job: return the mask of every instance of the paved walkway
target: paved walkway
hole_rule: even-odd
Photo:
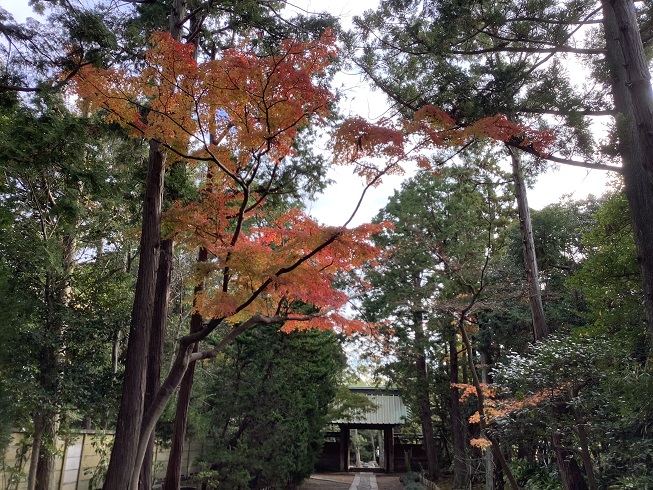
[[[298,490],[403,490],[404,486],[400,483],[398,475],[379,474],[367,472],[361,472],[359,473],[343,473],[321,474],[315,474],[303,482],[300,486]]]
[[[379,490],[375,474],[371,473],[357,473],[350,487],[350,490]]]

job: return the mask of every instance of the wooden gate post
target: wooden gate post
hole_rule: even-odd
[[[386,473],[394,473],[395,466],[394,463],[394,443],[393,426],[388,427],[384,428],[384,448],[386,457],[386,461],[385,468]]]
[[[349,427],[345,425],[340,425],[340,436],[339,440],[340,444],[340,472],[349,472]]]

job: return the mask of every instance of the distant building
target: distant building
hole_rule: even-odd
[[[350,444],[350,429],[375,429],[383,432],[383,443],[381,448],[377,447],[378,458],[383,464],[377,469],[390,473],[394,472],[396,465],[394,428],[405,423],[408,416],[408,410],[401,397],[398,390],[390,388],[364,387],[353,386],[349,388],[352,393],[364,395],[369,397],[375,408],[363,413],[332,421],[332,425],[337,425],[340,431],[328,433],[323,452],[318,464],[318,469],[329,471],[349,471],[350,465],[349,460]],[[405,467],[403,454],[399,454],[399,463],[402,469]],[[379,454],[382,449],[383,457]]]

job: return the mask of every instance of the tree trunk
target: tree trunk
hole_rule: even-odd
[[[577,428],[580,445],[581,457],[589,485],[589,490],[598,490],[598,485],[594,471],[594,467],[589,449],[586,424],[578,423]]]
[[[43,429],[43,423],[39,414],[34,419],[34,431],[31,451],[30,462],[27,484],[27,490],[35,490],[36,482],[36,476],[41,448]]]
[[[494,483],[494,490],[503,490],[506,486],[503,480],[503,469],[500,464],[494,464],[494,475],[493,479]],[[492,461],[497,460],[496,452],[494,448],[492,448]]]
[[[651,77],[639,27],[633,0],[610,0],[603,3],[604,16],[613,17],[617,27],[614,48],[621,50],[624,74],[623,81],[632,101],[632,120],[635,125],[636,132],[632,134],[638,139],[641,149],[641,165],[648,175],[649,181],[653,184],[653,89],[651,85]],[[606,22],[612,22],[611,18]]]
[[[519,221],[521,235],[525,269],[529,292],[529,299],[533,325],[533,334],[535,342],[541,340],[548,335],[548,328],[545,319],[539,281],[539,274],[533,236],[532,224],[527,199],[526,188],[519,159],[514,151],[510,151],[512,163],[512,171],[515,188],[515,195],[517,200]]]
[[[381,468],[385,468],[385,452],[383,432],[381,431],[377,431],[377,445],[379,452],[379,465]]]
[[[634,99],[641,88],[635,91],[630,91],[628,74],[626,69],[627,61],[624,57],[624,51],[628,51],[627,47],[622,46],[622,33],[619,27],[615,10],[617,6],[626,3],[632,8],[632,3],[621,0],[613,2],[606,0],[603,4],[603,23],[606,35],[607,59],[611,77],[612,92],[616,111],[622,116],[617,118],[617,126],[619,142],[619,149],[622,159],[625,190],[630,209],[638,261],[642,279],[649,345],[649,349],[653,348],[653,225],[651,221],[653,214],[653,185],[645,170],[647,166],[646,160],[653,158],[653,152],[641,144],[650,144],[653,137],[649,131],[648,137],[640,132],[642,126],[637,125],[636,112],[635,104],[647,105],[645,101]],[[636,28],[636,23],[631,26],[623,26]]]
[[[353,440],[352,449],[354,450],[355,462],[354,467],[358,468],[362,467],[362,463],[360,453],[358,433],[358,429],[351,429],[352,434],[352,442]]]
[[[35,490],[50,490],[53,484],[55,471],[56,455],[56,449],[58,430],[58,413],[49,411],[43,415],[42,420],[43,424],[42,428],[40,448],[36,473]]]
[[[438,465],[433,425],[433,420],[431,407],[430,394],[425,348],[427,342],[423,328],[423,312],[419,311],[413,313],[414,330],[416,353],[416,380],[417,396],[419,408],[419,416],[422,428],[427,459],[427,468],[428,478],[434,482],[438,477]]]
[[[493,452],[490,450],[486,450],[484,455],[485,461],[485,490],[494,490],[495,487],[494,482],[494,468],[495,468],[493,456]]]
[[[463,311],[459,320],[459,330],[465,347],[467,351],[473,383],[476,390],[478,409],[480,416],[480,423],[481,433],[485,435],[491,444],[494,452],[494,456],[500,464],[503,472],[507,478],[512,490],[519,490],[519,487],[509,466],[502,452],[498,441],[487,429],[486,418],[484,408],[484,396],[476,368],[473,363],[473,352],[471,343],[465,329],[465,319],[466,311]]]
[[[172,38],[177,41],[181,41],[182,37],[183,21],[186,17],[187,5],[187,0],[173,0],[169,17],[169,31]]]
[[[54,477],[55,459],[55,453],[57,438],[57,414],[52,408],[48,408],[49,404],[55,405],[58,394],[58,354],[55,349],[55,339],[50,339],[42,349],[40,363],[39,383],[49,400],[43,400],[44,406],[37,408],[34,418],[35,431],[32,450],[30,471],[28,477],[28,489],[33,490],[49,490]],[[49,325],[45,326],[49,335],[53,335],[52,324],[48,320]]]
[[[449,376],[450,380],[450,410],[453,450],[453,489],[459,489],[466,488],[467,475],[466,474],[466,446],[462,416],[460,408],[459,393],[458,389],[453,385],[459,383],[459,369],[457,344],[455,332],[453,332],[449,342],[449,356],[450,360],[449,364],[450,368]]]
[[[145,411],[150,407],[159,388],[160,382],[166,326],[168,311],[170,285],[174,248],[174,242],[170,239],[162,240],[159,255],[155,300],[153,308],[152,321],[148,353],[149,357],[147,371],[146,390],[144,404]],[[139,486],[140,490],[148,490],[152,488],[152,479],[155,433],[152,433],[149,438],[148,447],[140,474]]]
[[[583,477],[580,469],[573,456],[573,452],[564,446],[561,434],[557,433],[552,436],[552,442],[555,450],[557,462],[564,490],[589,490]]]
[[[189,408],[193,383],[195,362],[189,364],[188,368],[181,382],[177,403],[173,433],[172,444],[167,467],[163,490],[178,490],[181,478],[181,468],[184,442]],[[191,322],[190,329],[191,333],[198,332],[202,327],[202,316],[196,312],[191,315]],[[208,259],[208,251],[202,247],[198,253],[197,264],[205,263]],[[195,298],[204,289],[203,282],[199,282],[194,289]],[[198,350],[197,342],[193,348],[193,353]]]
[[[132,471],[134,474],[132,481],[125,489],[138,490],[138,477],[147,448],[147,444],[157,422],[175,391],[180,384],[191,360],[192,346],[184,343],[180,342],[174,362],[170,371],[163,382],[155,397],[152,404],[145,414],[142,415],[142,420],[140,424],[140,435],[137,439],[138,441],[132,464]],[[105,486],[105,490],[112,490],[112,489]]]
[[[515,186],[515,193],[518,205],[518,210],[522,240],[525,267],[529,289],[529,300],[533,323],[533,335],[536,342],[540,341],[548,336],[548,329],[544,313],[539,282],[539,273],[533,237],[532,224],[529,211],[524,180],[519,160],[514,151],[510,151],[512,163],[512,169]],[[562,482],[577,482],[579,478],[585,484],[577,464],[573,458],[573,454],[564,453],[564,464],[559,464]],[[575,487],[565,487],[566,490],[571,490]],[[563,436],[557,435],[560,440]],[[577,490],[581,490],[580,486]]]
[[[116,427],[114,444],[104,485],[104,490],[125,490],[129,488],[134,470],[142,427],[148,358],[148,351],[157,273],[161,223],[161,212],[164,176],[164,156],[160,150],[158,141],[150,141],[150,145],[143,211],[142,232],[140,246],[140,259],[131,320],[122,395]]]
[[[30,469],[30,475],[33,480],[33,489],[38,490],[50,490],[54,480],[59,422],[59,403],[63,358],[66,346],[60,342],[66,326],[61,310],[69,306],[72,295],[71,277],[75,267],[76,241],[75,237],[65,233],[61,238],[61,264],[53,264],[56,270],[61,267],[60,272],[47,271],[44,294],[46,306],[45,341],[41,353],[39,379],[39,383],[45,394],[44,405],[38,408],[37,416],[39,429],[37,465],[33,476]],[[48,240],[44,235],[43,240]]]

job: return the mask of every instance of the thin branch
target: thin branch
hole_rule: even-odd
[[[215,358],[228,345],[239,336],[251,328],[257,325],[267,325],[275,323],[283,323],[287,321],[309,321],[312,319],[323,316],[329,311],[323,311],[318,313],[303,315],[295,314],[266,316],[259,314],[253,316],[245,322],[234,328],[212,349],[205,351],[191,354],[190,358],[190,362],[194,362],[199,360]]]
[[[505,142],[506,146],[518,149],[542,159],[566,165],[606,171],[612,171],[620,174],[624,171],[621,166],[617,166],[585,161],[571,160],[549,154],[545,154],[538,151],[531,146],[522,145],[520,141],[514,139]]]
[[[551,109],[535,108],[524,107],[515,109],[517,113],[538,114],[562,116],[578,115],[587,116],[614,116],[618,113],[615,109],[595,110],[588,109],[586,110],[563,110]]]
[[[568,46],[561,46],[554,48],[544,48],[516,47],[508,46],[507,43],[503,43],[491,48],[472,50],[451,50],[450,53],[460,55],[469,56],[481,54],[506,52],[513,53],[540,53],[544,54],[569,53],[591,55],[603,55],[607,53],[607,49],[589,48],[575,48]]]

